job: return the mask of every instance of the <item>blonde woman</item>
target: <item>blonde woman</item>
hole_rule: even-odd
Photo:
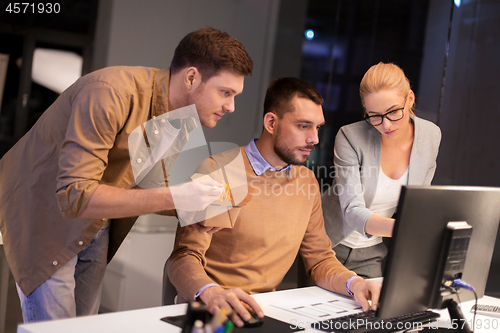
[[[382,276],[382,261],[388,252],[381,237],[391,237],[394,223],[393,219],[402,185],[430,185],[436,168],[436,162],[441,136],[440,130],[435,124],[414,116],[415,96],[403,71],[395,64],[380,63],[371,67],[365,74],[360,85],[360,97],[365,110],[365,120],[344,126],[339,131],[336,137],[334,151],[335,178],[331,188],[323,194],[322,203],[326,229],[338,258],[346,267],[354,271],[360,276],[369,278]]]

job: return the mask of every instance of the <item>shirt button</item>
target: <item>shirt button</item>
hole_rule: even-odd
[[[79,241],[78,243],[81,247],[83,245],[83,241]]]
[[[52,266],[57,266],[58,264],[58,262],[54,260],[52,264],[54,265]]]
[[[137,163],[141,163],[142,161],[141,157],[140,159],[139,157],[136,161]]]
[[[161,121],[163,123],[165,123],[166,119],[162,118]]]
[[[158,135],[159,133],[158,129],[157,131],[156,129],[154,132],[155,135]]]

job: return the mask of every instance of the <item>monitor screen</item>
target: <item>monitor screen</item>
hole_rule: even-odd
[[[431,300],[441,299],[434,295],[433,287],[439,271],[438,266],[445,230],[449,221],[466,221],[472,228],[472,235],[469,242],[462,279],[474,287],[479,297],[483,297],[500,220],[500,188],[453,186],[403,186],[398,204],[395,223],[385,271],[377,317],[382,318],[398,316],[431,308],[442,308],[443,304],[432,304]],[[473,293],[466,290],[460,293],[460,301],[474,299]]]

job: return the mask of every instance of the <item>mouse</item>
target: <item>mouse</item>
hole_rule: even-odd
[[[250,310],[248,310],[251,316],[250,320],[246,321],[244,321],[244,325],[243,327],[247,328],[258,327],[262,325],[264,321],[264,318],[261,318],[256,315],[254,311]]]

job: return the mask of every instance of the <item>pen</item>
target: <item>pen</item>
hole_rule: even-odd
[[[218,327],[222,325],[226,317],[227,313],[225,309],[219,309],[213,316],[213,317],[210,323],[213,329],[214,328],[216,331]]]
[[[205,332],[204,327],[203,321],[199,320],[196,320],[192,328],[191,333],[203,333]]]
[[[231,333],[234,327],[234,323],[230,320],[228,320],[224,326],[224,328],[223,333]]]

